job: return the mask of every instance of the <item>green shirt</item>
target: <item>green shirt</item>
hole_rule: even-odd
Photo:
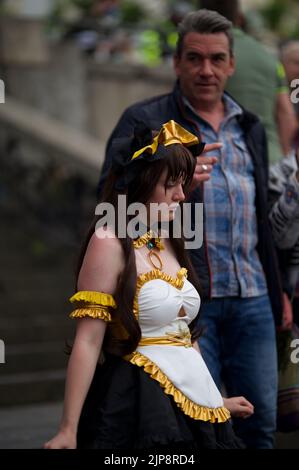
[[[260,119],[265,127],[268,141],[269,159],[271,163],[279,161],[283,155],[283,152],[279,140],[275,118],[275,108],[276,98],[278,93],[288,93],[288,89],[284,69],[282,65],[273,54],[269,52],[256,40],[242,31],[234,28],[236,68],[234,75],[228,81],[226,89],[243,107],[256,114]]]

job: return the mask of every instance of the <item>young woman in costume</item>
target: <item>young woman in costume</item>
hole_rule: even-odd
[[[125,232],[120,235],[120,216],[114,224],[98,224],[103,219],[97,217],[83,252],[77,283],[77,291],[71,300],[75,307],[70,317],[77,319],[77,331],[68,365],[63,416],[58,434],[43,446],[49,449],[65,448],[144,449],[170,447],[177,449],[226,448],[240,448],[242,444],[233,432],[229,414],[244,417],[253,414],[253,406],[243,397],[223,399],[204,362],[197,345],[196,319],[200,308],[200,285],[184,248],[184,239],[175,237],[173,221],[192,182],[197,157],[205,148],[195,136],[173,121],[166,122],[154,138],[150,130],[143,127],[136,128],[134,137],[119,139],[114,142],[114,160],[101,202],[110,203],[119,216],[120,195],[126,198],[126,220],[128,226],[133,217],[127,210],[132,203],[144,204],[147,219],[139,220],[139,231],[144,226],[144,231],[137,239]],[[164,203],[164,210],[153,220],[150,216],[153,203]],[[162,222],[169,222],[169,230],[161,229]],[[213,143],[204,150],[213,150]]]

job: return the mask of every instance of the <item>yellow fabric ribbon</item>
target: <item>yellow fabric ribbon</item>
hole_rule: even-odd
[[[95,319],[100,319],[105,321],[106,322],[111,322],[111,315],[109,311],[108,312],[108,307],[92,306],[91,307],[88,303],[88,307],[80,308],[76,309],[70,313],[70,318],[82,318],[89,317]]]
[[[163,144],[165,146],[171,145],[177,143],[182,144],[188,147],[192,145],[199,144],[199,139],[194,135],[182,127],[173,120],[171,120],[164,124],[163,124],[161,129],[159,133],[153,140],[152,144],[146,146],[135,152],[130,160],[133,160],[143,153],[146,150],[150,151],[151,154],[155,154],[157,150],[159,144]]]
[[[138,346],[166,345],[171,346],[177,346],[192,347],[191,339],[191,335],[189,329],[181,330],[177,332],[168,333],[164,336],[158,337],[142,337],[139,342]]]
[[[70,315],[71,318],[79,318],[90,317],[96,319],[101,319],[110,323],[111,319],[109,308],[116,309],[117,306],[113,296],[102,292],[94,291],[78,291],[69,299],[71,303],[75,304],[75,309]]]
[[[95,304],[99,306],[116,308],[116,303],[112,295],[101,292],[95,291],[79,291],[76,293],[69,299],[71,303],[73,303],[82,304],[80,303],[86,304],[90,303]]]

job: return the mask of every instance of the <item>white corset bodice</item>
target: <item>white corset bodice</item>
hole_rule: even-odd
[[[136,311],[142,334],[142,338],[155,338],[188,331],[188,325],[197,315],[200,305],[200,297],[193,285],[182,275],[185,270],[181,269],[177,274],[177,279],[157,270],[151,271],[139,276],[135,300]],[[138,345],[136,351],[148,360],[164,374],[167,382],[172,384],[193,406],[197,406],[201,409],[215,410],[223,408],[223,399],[214,382],[200,353],[191,347],[162,344],[151,344],[149,345]],[[181,316],[180,310],[183,306],[185,315]],[[134,363],[134,358],[130,361]]]
[[[185,323],[186,327],[195,318],[198,313],[200,305],[200,298],[198,293],[192,284],[186,278],[183,283],[182,288],[178,288],[163,279],[156,278],[148,281],[141,287],[138,297],[139,322],[143,336],[162,336],[167,332],[172,331],[176,331]]]

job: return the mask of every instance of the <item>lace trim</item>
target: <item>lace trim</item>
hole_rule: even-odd
[[[178,289],[182,289],[184,284],[184,280],[187,276],[187,268],[181,268],[177,273],[176,278],[172,277],[172,276],[157,269],[144,273],[137,277],[137,284],[136,289],[133,306],[133,313],[138,320],[139,312],[138,301],[138,297],[140,290],[144,284],[152,280],[159,279],[163,280],[167,282],[173,286]]]
[[[187,397],[171,383],[167,376],[160,370],[158,366],[145,356],[138,352],[134,352],[133,355],[125,358],[126,359],[133,364],[139,367],[143,367],[145,372],[149,374],[151,378],[157,381],[161,386],[166,394],[171,395],[177,405],[185,414],[193,419],[198,420],[222,423],[230,419],[230,412],[225,407],[213,408],[204,407],[195,403]]]

